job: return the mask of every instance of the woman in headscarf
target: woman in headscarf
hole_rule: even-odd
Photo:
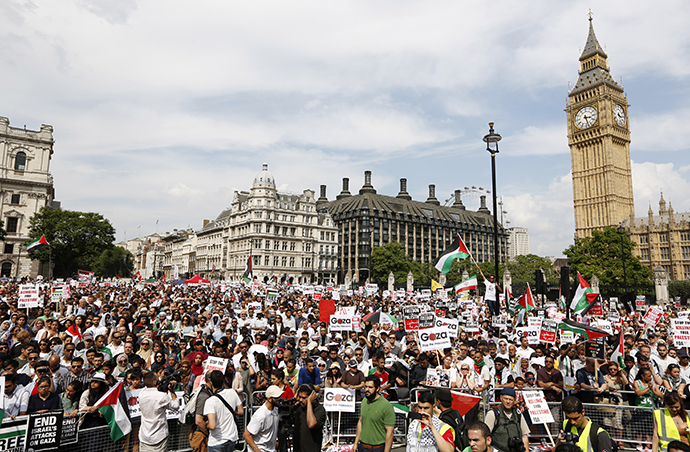
[[[192,363],[187,359],[182,359],[177,366],[176,369],[180,369],[183,370],[180,383],[183,388],[187,394],[192,394],[194,384],[196,377],[191,371]]]
[[[203,374],[204,368],[203,363],[205,354],[201,352],[192,352],[186,357],[191,361],[192,365],[190,370],[195,376],[199,376]]]
[[[113,376],[120,379],[124,378],[125,374],[131,367],[128,360],[127,355],[122,353],[117,356],[115,363],[117,364],[113,372]]]
[[[102,415],[94,404],[107,392],[109,388],[105,378],[105,375],[101,373],[95,373],[92,378],[89,384],[89,388],[82,393],[79,403],[79,411],[87,413],[86,414],[81,428],[88,428],[107,424]]]
[[[73,342],[77,343],[82,341],[86,318],[82,315],[77,315],[74,321],[74,324],[67,329],[67,333],[73,337]]]
[[[5,342],[11,335],[11,330],[12,322],[9,320],[4,320],[0,325],[0,342]]]
[[[143,338],[140,345],[141,345],[140,349],[135,353],[143,359],[146,364],[144,368],[148,369],[150,364],[150,360],[152,353],[152,341],[147,338]]]

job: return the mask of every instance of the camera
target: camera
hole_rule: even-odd
[[[524,442],[523,444],[522,438],[516,437],[510,437],[508,440],[508,448],[510,452],[525,452]]]
[[[180,382],[184,373],[184,369],[179,369],[167,376],[162,380],[159,383],[158,387],[158,391],[166,393],[170,391],[170,386],[172,382]]]
[[[280,399],[277,407],[278,411],[279,424],[278,431],[278,452],[287,452],[289,449],[289,444],[294,436],[295,428],[295,416],[297,408],[296,400],[294,399]]]
[[[575,434],[571,432],[563,432],[563,436],[565,443],[576,444],[579,440],[579,435]]]

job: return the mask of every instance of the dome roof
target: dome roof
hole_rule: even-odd
[[[263,166],[262,171],[257,174],[254,179],[253,186],[256,187],[258,186],[276,189],[274,176],[268,170],[268,164],[264,162]]]

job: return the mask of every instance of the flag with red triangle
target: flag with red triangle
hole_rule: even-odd
[[[534,299],[532,295],[531,290],[529,283],[527,283],[524,294],[520,298],[518,301],[518,309],[522,309],[528,312],[536,307]]]

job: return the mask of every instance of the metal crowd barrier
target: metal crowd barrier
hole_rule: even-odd
[[[110,437],[110,427],[106,425],[102,426],[84,429],[79,429],[78,436],[78,443],[73,445],[69,446],[70,452],[134,452],[139,450],[139,445],[138,432],[140,424],[140,418],[134,418],[132,421],[132,432],[114,443]],[[192,450],[189,441],[189,437],[190,427],[180,423],[176,420],[168,420],[169,433],[168,440],[168,451],[184,452]]]

